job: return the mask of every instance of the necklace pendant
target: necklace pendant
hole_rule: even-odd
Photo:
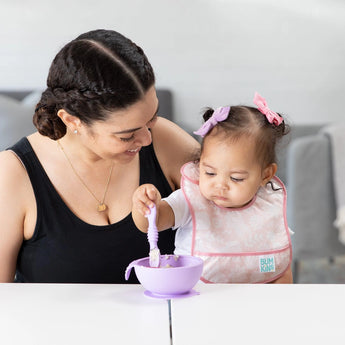
[[[97,210],[100,212],[102,212],[106,210],[107,208],[107,206],[103,203],[102,203],[98,205]]]

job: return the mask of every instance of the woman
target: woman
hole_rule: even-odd
[[[47,81],[47,86],[35,110],[34,123],[39,131],[20,141],[8,150],[0,153],[0,276],[0,282],[18,281],[22,282],[101,283],[125,283],[124,276],[126,266],[133,260],[148,255],[148,246],[146,236],[136,229],[131,216],[131,199],[134,191],[141,183],[152,183],[159,186],[160,191],[165,197],[180,186],[180,166],[188,161],[199,145],[194,139],[176,125],[162,118],[157,118],[158,104],[154,84],[155,80],[152,68],[141,48],[117,32],[106,30],[97,30],[83,34],[62,48],[51,65]],[[174,242],[170,231],[160,237],[161,252],[172,253]],[[138,281],[132,276],[132,283]]]

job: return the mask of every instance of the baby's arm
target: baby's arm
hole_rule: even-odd
[[[150,213],[150,208],[156,203],[157,212],[157,216],[156,223],[158,231],[164,230],[174,226],[175,221],[174,217],[174,213],[172,209],[168,203],[164,201],[161,201],[161,196],[158,190],[154,185],[150,184],[146,184],[139,186],[133,195],[132,202],[132,215],[134,222],[138,229],[144,232],[147,232],[148,226],[148,219],[144,216]]]

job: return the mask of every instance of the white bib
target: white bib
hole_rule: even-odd
[[[261,187],[251,202],[243,208],[223,208],[216,205],[202,196],[199,187],[199,172],[198,165],[189,162],[181,168],[182,175],[181,186],[189,206],[193,222],[192,247],[192,255],[201,257],[204,261],[204,268],[201,280],[206,282],[219,283],[265,283],[275,280],[280,276],[290,267],[292,256],[291,242],[286,217],[286,191],[282,182],[275,176],[265,188]]]

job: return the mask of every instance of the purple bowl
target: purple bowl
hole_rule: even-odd
[[[191,291],[200,278],[203,267],[203,260],[197,257],[186,255],[170,255],[161,255],[160,259],[161,263],[159,268],[150,267],[149,262],[149,257],[142,258],[134,261],[127,267],[125,276],[127,281],[129,277],[132,268],[133,266],[138,279],[142,286],[155,296],[165,296],[170,297],[185,294]]]

